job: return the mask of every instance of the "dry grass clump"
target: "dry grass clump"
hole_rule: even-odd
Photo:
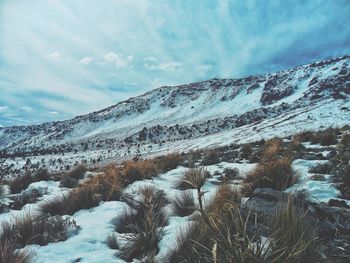
[[[224,174],[224,178],[228,180],[233,180],[239,176],[239,172],[240,173],[238,168],[225,168],[223,172]]]
[[[211,149],[204,153],[204,157],[202,163],[202,165],[211,165],[216,164],[220,162],[220,156],[218,150]]]
[[[273,228],[270,235],[263,239],[259,233],[250,231],[249,227],[256,223],[254,217],[232,199],[232,189],[225,186],[219,190],[219,192],[209,209],[204,212],[198,222],[192,222],[187,229],[181,230],[175,243],[174,248],[168,256],[167,260],[170,262],[202,262],[207,263],[216,262],[241,263],[252,262],[256,263],[265,262],[288,262],[292,263],[307,262],[319,262],[319,257],[316,249],[314,237],[307,229],[293,202],[288,203],[286,208],[284,207],[279,210],[274,217],[270,219]]]
[[[50,173],[49,173],[48,169],[44,168],[39,168],[34,175],[35,182],[36,181],[47,181],[51,179]]]
[[[126,243],[120,248],[121,252],[120,257],[127,261],[132,261],[133,259],[137,259],[141,260],[145,258],[150,261],[156,256],[159,250],[158,244],[161,239],[164,226],[167,224],[168,220],[167,216],[163,208],[167,202],[164,197],[164,193],[159,193],[159,191],[153,187],[146,187],[140,190],[142,197],[141,201],[133,200],[133,202],[129,202],[132,206],[132,210],[126,211],[123,216],[117,220],[116,229],[117,232],[128,233],[125,237]]]
[[[242,146],[240,150],[240,154],[241,158],[248,159],[250,159],[252,154],[253,154],[253,150],[251,145],[249,144],[246,144],[242,145]]]
[[[1,255],[0,253],[0,258],[6,256],[11,257],[11,255],[6,254],[7,253],[13,254],[14,250],[19,249],[31,244],[45,245],[51,242],[56,242],[66,240],[69,234],[78,230],[78,228],[73,220],[63,218],[58,216],[54,217],[42,214],[36,215],[29,213],[16,218],[11,222],[2,223],[2,227],[0,237],[0,250],[6,248],[10,250],[4,252],[6,253]],[[29,255],[28,253],[24,253],[20,258],[25,255]]]
[[[283,142],[281,138],[272,138],[274,139],[267,140],[264,145],[263,148],[263,153],[262,160],[265,161],[271,160],[279,157],[280,154],[283,148],[282,149],[282,144]]]
[[[320,144],[323,146],[327,146],[337,144],[337,130],[332,128],[328,128],[327,130],[321,131],[315,133],[314,136],[311,141],[312,144]]]
[[[14,240],[1,240],[0,247],[0,262],[3,263],[29,263],[34,262],[33,258],[33,254],[31,250],[25,249],[18,250]]]
[[[304,224],[303,216],[295,204],[296,199],[292,196],[290,196],[287,203],[277,209],[272,220],[271,229],[272,233],[270,238],[274,240],[272,248],[274,249],[282,250],[278,253],[282,261],[279,262],[320,262],[321,258],[317,250],[317,241],[311,229]]]
[[[121,193],[121,174],[113,166],[109,166],[104,174],[99,174],[87,180],[82,184],[78,187],[74,189],[67,195],[58,196],[52,199],[41,205],[41,210],[46,213],[53,215],[71,215],[78,211],[82,209],[86,209],[97,206],[101,201],[106,201],[119,200]]]
[[[123,163],[124,169],[124,177],[125,183],[123,184],[127,185],[133,183],[133,182],[145,179],[150,179],[155,176],[159,173],[159,169],[155,164],[154,160],[142,160],[140,161],[127,161]]]
[[[314,137],[314,133],[310,131],[307,131],[300,133],[293,136],[293,141],[300,142],[310,142],[312,141]]]
[[[283,190],[287,188],[297,182],[297,177],[291,166],[292,158],[284,157],[279,159],[272,161],[262,163],[258,165],[256,169],[252,172],[248,174],[244,180],[243,191],[244,195],[249,195],[257,188],[271,188],[277,190]]]
[[[183,191],[185,192],[181,192],[181,194],[174,199],[172,203],[173,203],[173,208],[174,214],[175,214],[182,217],[190,215],[197,209],[196,206],[192,191]]]
[[[15,194],[20,192],[25,189],[32,183],[35,181],[35,180],[30,171],[31,170],[27,170],[23,176],[19,176],[9,181],[9,185],[11,193]]]
[[[174,153],[175,154],[170,154],[152,159],[147,160],[129,161],[125,161],[123,164],[123,178],[125,186],[139,180],[150,179],[156,176],[160,173],[166,172],[176,168],[178,166],[182,159],[181,155]]]
[[[192,168],[188,169],[183,173],[181,178],[179,178],[176,184],[176,188],[180,190],[196,189],[200,189],[204,184],[206,181],[208,177],[208,172],[205,168],[201,167],[202,168]]]
[[[35,203],[39,197],[43,196],[43,193],[40,193],[38,190],[34,189],[30,191],[25,191],[18,195],[13,198],[14,203],[11,203],[10,208],[15,210],[19,210],[25,205],[31,203]]]
[[[87,170],[86,166],[82,164],[81,164],[72,168],[66,175],[67,176],[76,180],[79,180],[84,178],[84,175]]]
[[[182,160],[183,159],[181,155],[177,153],[172,153],[174,154],[170,154],[163,156],[158,157],[154,160],[156,164],[156,165],[161,172],[166,172],[175,169],[179,165]]]

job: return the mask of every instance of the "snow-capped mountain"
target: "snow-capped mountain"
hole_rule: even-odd
[[[179,141],[185,141],[191,145],[197,140],[205,138],[224,138],[227,132],[242,132],[241,138],[250,131],[252,135],[257,134],[265,125],[276,126],[281,123],[285,131],[299,127],[299,129],[312,129],[316,122],[318,126],[331,125],[341,125],[350,121],[349,101],[350,95],[350,55],[338,58],[314,63],[271,74],[254,76],[238,79],[217,79],[177,86],[164,86],[137,97],[131,98],[105,109],[64,121],[46,123],[39,125],[7,127],[0,128],[0,149],[3,155],[16,155],[15,156],[52,154],[56,153],[105,150],[110,152],[117,149],[127,149],[130,155],[130,147],[136,147],[134,153],[150,152],[155,151],[155,145],[167,143],[175,148]],[[327,113],[333,115],[327,119]]]

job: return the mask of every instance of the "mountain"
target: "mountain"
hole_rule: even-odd
[[[270,74],[254,76],[238,79],[216,79],[177,86],[164,86],[99,111],[64,121],[46,123],[38,125],[6,127],[0,128],[0,150],[3,157],[16,157],[44,155],[67,154],[76,156],[88,151],[90,156],[99,156],[99,159],[169,151],[184,150],[199,147],[206,147],[212,144],[226,144],[235,142],[235,134],[240,134],[240,141],[272,136],[276,133],[288,134],[299,130],[316,129],[328,126],[345,124],[350,122],[350,65],[350,55],[313,63]]]

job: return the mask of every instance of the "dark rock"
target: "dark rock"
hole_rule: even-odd
[[[329,207],[330,206],[341,207],[345,208],[349,208],[349,207],[344,200],[332,199],[331,198],[328,202]]]

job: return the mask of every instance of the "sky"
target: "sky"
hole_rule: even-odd
[[[327,58],[350,54],[350,0],[344,0],[230,0],[47,0],[0,0],[0,126],[25,125],[65,119],[104,108],[123,100],[161,86],[181,84],[215,78],[235,78],[276,71]]]

